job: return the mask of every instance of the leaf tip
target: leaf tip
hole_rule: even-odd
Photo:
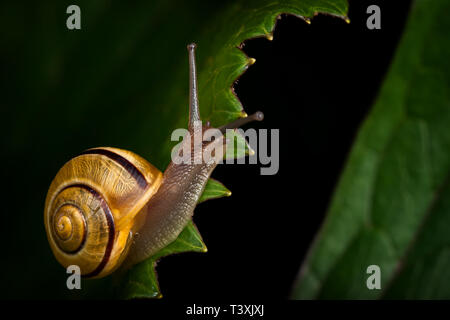
[[[310,25],[311,23],[311,19],[306,17],[303,18],[306,23]]]
[[[254,58],[249,58],[247,61],[247,66],[249,66],[253,65],[256,61],[256,59]]]
[[[248,115],[245,111],[241,111],[239,117],[244,118],[248,117]]]
[[[350,24],[351,21],[350,20],[348,17],[345,17],[344,19],[347,24]]]
[[[271,33],[269,33],[264,36],[270,41],[274,40],[273,39],[273,34]]]

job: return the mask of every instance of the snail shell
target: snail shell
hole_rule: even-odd
[[[133,231],[137,221],[136,217],[141,209],[156,192],[161,184],[163,175],[158,169],[141,157],[129,151],[115,148],[95,148],[86,151],[69,161],[61,168],[51,184],[47,195],[45,209],[45,227],[51,248],[57,260],[66,268],[70,265],[78,265],[84,277],[102,277],[114,271],[121,263],[125,256],[131,242]]]

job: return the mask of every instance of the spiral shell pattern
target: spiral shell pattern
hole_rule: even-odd
[[[78,265],[86,277],[98,275],[100,270],[104,268],[111,254],[115,234],[114,221],[111,210],[103,198],[97,191],[86,185],[76,184],[63,189],[54,200],[51,205],[50,211],[54,212],[49,221],[51,237],[52,241],[57,245],[58,253],[67,265]],[[89,241],[86,239],[89,232]]]

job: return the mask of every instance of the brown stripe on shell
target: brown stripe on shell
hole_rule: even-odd
[[[79,155],[94,154],[103,155],[107,157],[120,164],[136,181],[141,188],[145,189],[148,184],[142,172],[132,163],[122,156],[109,150],[99,148],[97,149],[90,149],[83,152]]]

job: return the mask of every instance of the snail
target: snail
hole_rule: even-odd
[[[44,218],[47,237],[51,248],[58,262],[66,268],[71,265],[78,265],[83,277],[96,278],[107,276],[120,267],[128,268],[150,257],[176,239],[192,217],[196,205],[213,170],[218,165],[217,160],[176,164],[173,160],[163,173],[143,158],[132,152],[116,148],[104,147],[89,149],[68,161],[59,171],[50,186],[46,197]],[[204,125],[196,125],[200,119],[198,99],[195,54],[195,44],[188,44],[190,74],[189,75],[190,89],[188,134],[193,135],[196,130],[204,130],[210,128],[209,122]],[[217,129],[224,135],[226,129],[233,129],[254,120],[260,121],[264,117],[260,111],[250,116],[238,119]],[[194,139],[183,139],[182,143],[189,143],[193,158],[214,142],[202,142],[200,150],[195,150],[193,143]]]

